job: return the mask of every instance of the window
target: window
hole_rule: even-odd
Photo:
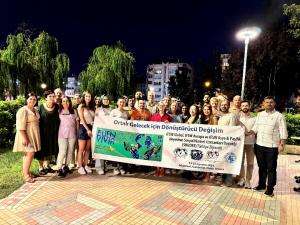
[[[161,85],[161,82],[154,82],[154,85]]]
[[[161,95],[155,95],[155,98],[161,98]]]
[[[148,84],[152,84],[152,81],[148,81]]]
[[[155,72],[155,74],[162,74],[162,70],[161,69],[157,69]]]

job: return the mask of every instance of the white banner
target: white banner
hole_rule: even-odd
[[[199,171],[218,173],[239,174],[241,166],[244,141],[244,128],[237,126],[223,126],[201,125],[195,124],[191,125],[176,123],[165,123],[142,121],[134,121],[102,116],[96,118],[93,129],[92,147],[94,157],[107,160],[135,164],[184,170]]]

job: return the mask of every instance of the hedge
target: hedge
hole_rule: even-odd
[[[24,97],[20,97],[15,100],[11,101],[0,101],[0,147],[8,147],[12,146],[14,140],[15,130],[15,125],[16,113],[18,109],[24,105],[25,101]],[[285,114],[286,118],[288,131],[289,135],[289,139],[287,141],[288,144],[300,144],[299,141],[295,140],[296,139],[291,139],[291,137],[300,137],[300,114],[295,115],[291,114]]]
[[[15,100],[9,101],[0,101],[0,147],[7,147],[12,146],[14,140],[15,132],[15,126],[16,114],[17,110],[25,104],[25,100],[24,97],[19,97]]]

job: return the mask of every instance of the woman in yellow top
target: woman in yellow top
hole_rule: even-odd
[[[35,153],[41,149],[40,135],[39,122],[40,116],[38,111],[34,108],[37,102],[37,96],[33,93],[29,93],[27,100],[27,104],[18,110],[16,117],[16,133],[13,151],[16,152],[24,152],[23,163],[23,171],[24,181],[31,183],[35,182],[30,171],[30,167]]]

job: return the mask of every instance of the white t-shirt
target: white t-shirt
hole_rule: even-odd
[[[128,120],[129,116],[127,111],[121,111],[117,108],[115,109],[114,109],[110,112],[110,116],[113,117],[121,118],[127,120]]]
[[[242,113],[240,113],[240,121],[245,127],[245,132],[248,132],[253,128],[255,121],[256,118],[250,115],[246,115]],[[245,138],[244,144],[247,145],[254,145],[255,143],[255,135],[246,135]]]
[[[257,139],[256,143],[261,146],[272,148],[277,148],[281,139],[287,139],[288,135],[286,123],[285,119],[283,115],[277,111],[273,110],[274,111],[270,112],[263,111],[257,114],[257,116],[254,125],[252,129],[257,135]]]

